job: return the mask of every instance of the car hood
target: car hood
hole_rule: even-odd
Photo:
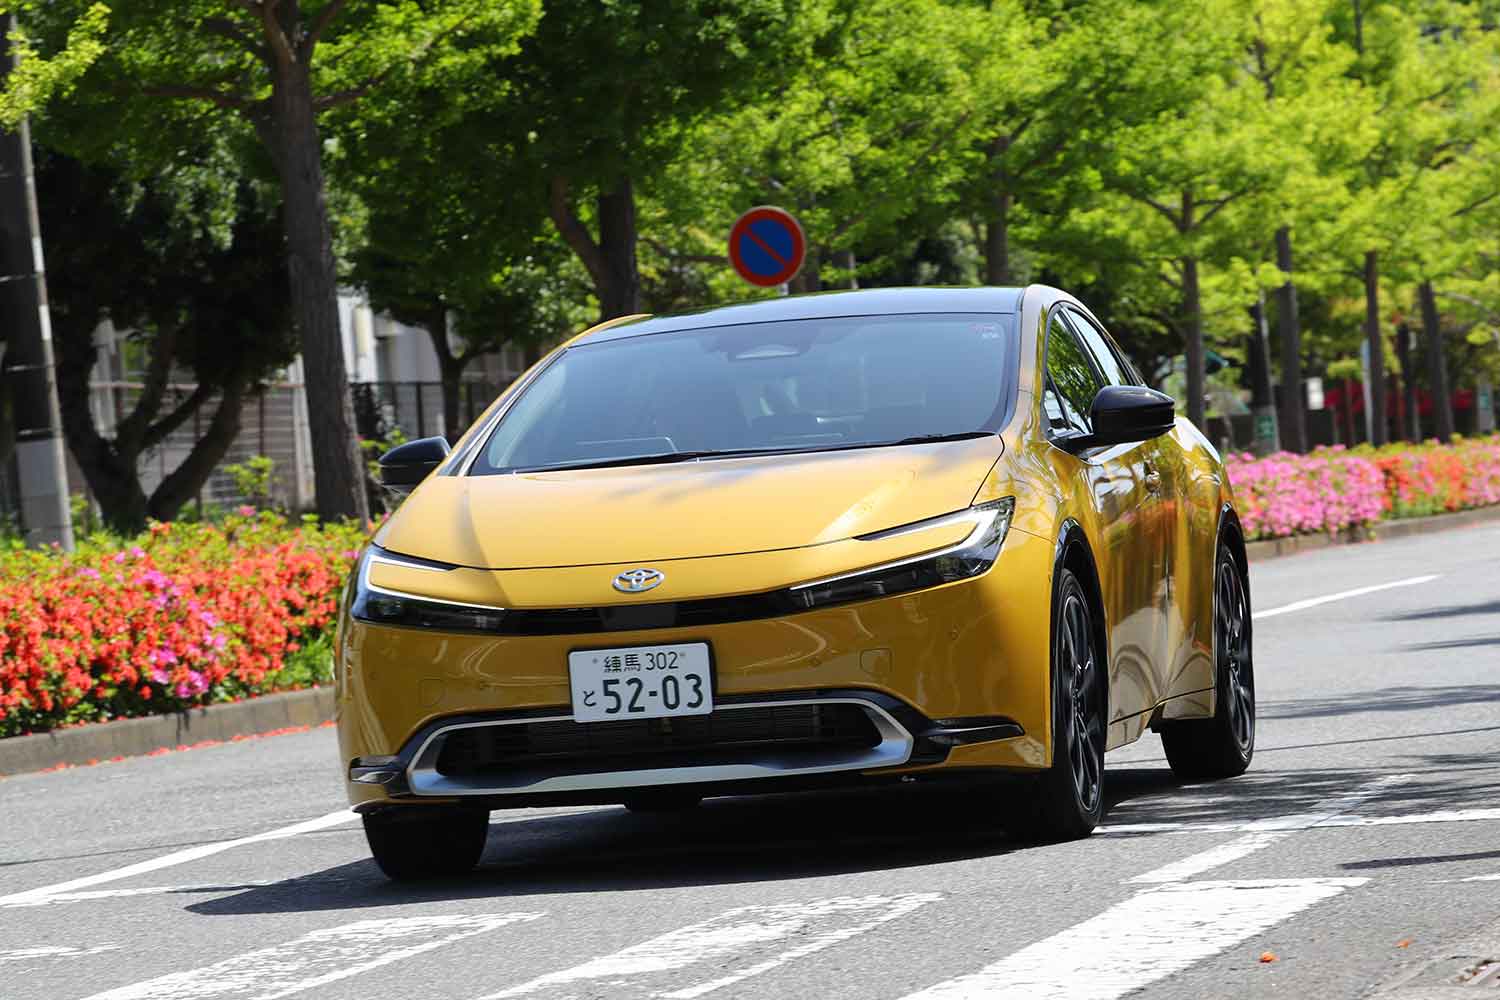
[[[475,476],[431,476],[413,492],[377,535],[377,543],[392,551],[458,565],[494,570],[648,562],[788,549],[836,541],[966,508],[1003,450],[999,436],[953,442],[600,469]]]

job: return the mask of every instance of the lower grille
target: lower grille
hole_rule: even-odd
[[[446,779],[496,776],[518,769],[542,769],[557,775],[734,763],[771,750],[779,755],[867,750],[881,744],[881,734],[865,709],[851,703],[771,705],[719,710],[707,715],[645,720],[625,720],[579,724],[570,719],[482,726],[455,730],[445,735],[434,769]]]

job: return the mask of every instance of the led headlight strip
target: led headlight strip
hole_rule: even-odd
[[[382,549],[372,544],[361,558],[354,577],[354,594],[349,613],[358,620],[387,625],[445,630],[493,632],[501,629],[507,610],[497,606],[462,603],[378,586],[369,581],[370,566],[378,563],[438,573],[450,572],[458,567],[432,561],[405,556]]]
[[[936,586],[980,575],[990,568],[997,557],[1009,528],[1014,508],[1014,496],[974,506],[964,511],[858,537],[862,541],[880,540],[957,523],[971,523],[974,527],[962,541],[948,547],[853,572],[811,581],[791,587],[788,592],[799,610],[870,599]]]

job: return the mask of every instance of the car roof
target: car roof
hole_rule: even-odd
[[[1023,289],[1007,287],[906,287],[828,292],[779,297],[667,315],[643,317],[627,320],[582,335],[574,344],[600,343],[671,331],[794,320],[915,313],[971,313],[1008,314],[1018,312]]]

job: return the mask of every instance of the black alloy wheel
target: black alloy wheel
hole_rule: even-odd
[[[1161,726],[1163,745],[1170,766],[1179,777],[1201,780],[1221,779],[1242,774],[1253,759],[1256,715],[1251,610],[1242,567],[1229,548],[1221,543],[1216,557],[1214,600],[1215,715],[1208,719],[1174,721]]]
[[[1054,589],[1052,639],[1053,761],[1036,780],[1030,798],[1010,823],[1013,832],[1025,838],[1050,842],[1087,837],[1102,818],[1104,755],[1107,729],[1108,683],[1095,616],[1083,586],[1071,569],[1059,568]]]
[[[362,815],[363,824],[369,846],[376,863],[388,878],[398,881],[420,880],[465,874],[474,868],[484,851],[489,827],[489,811],[460,807],[427,806],[390,808]]]

